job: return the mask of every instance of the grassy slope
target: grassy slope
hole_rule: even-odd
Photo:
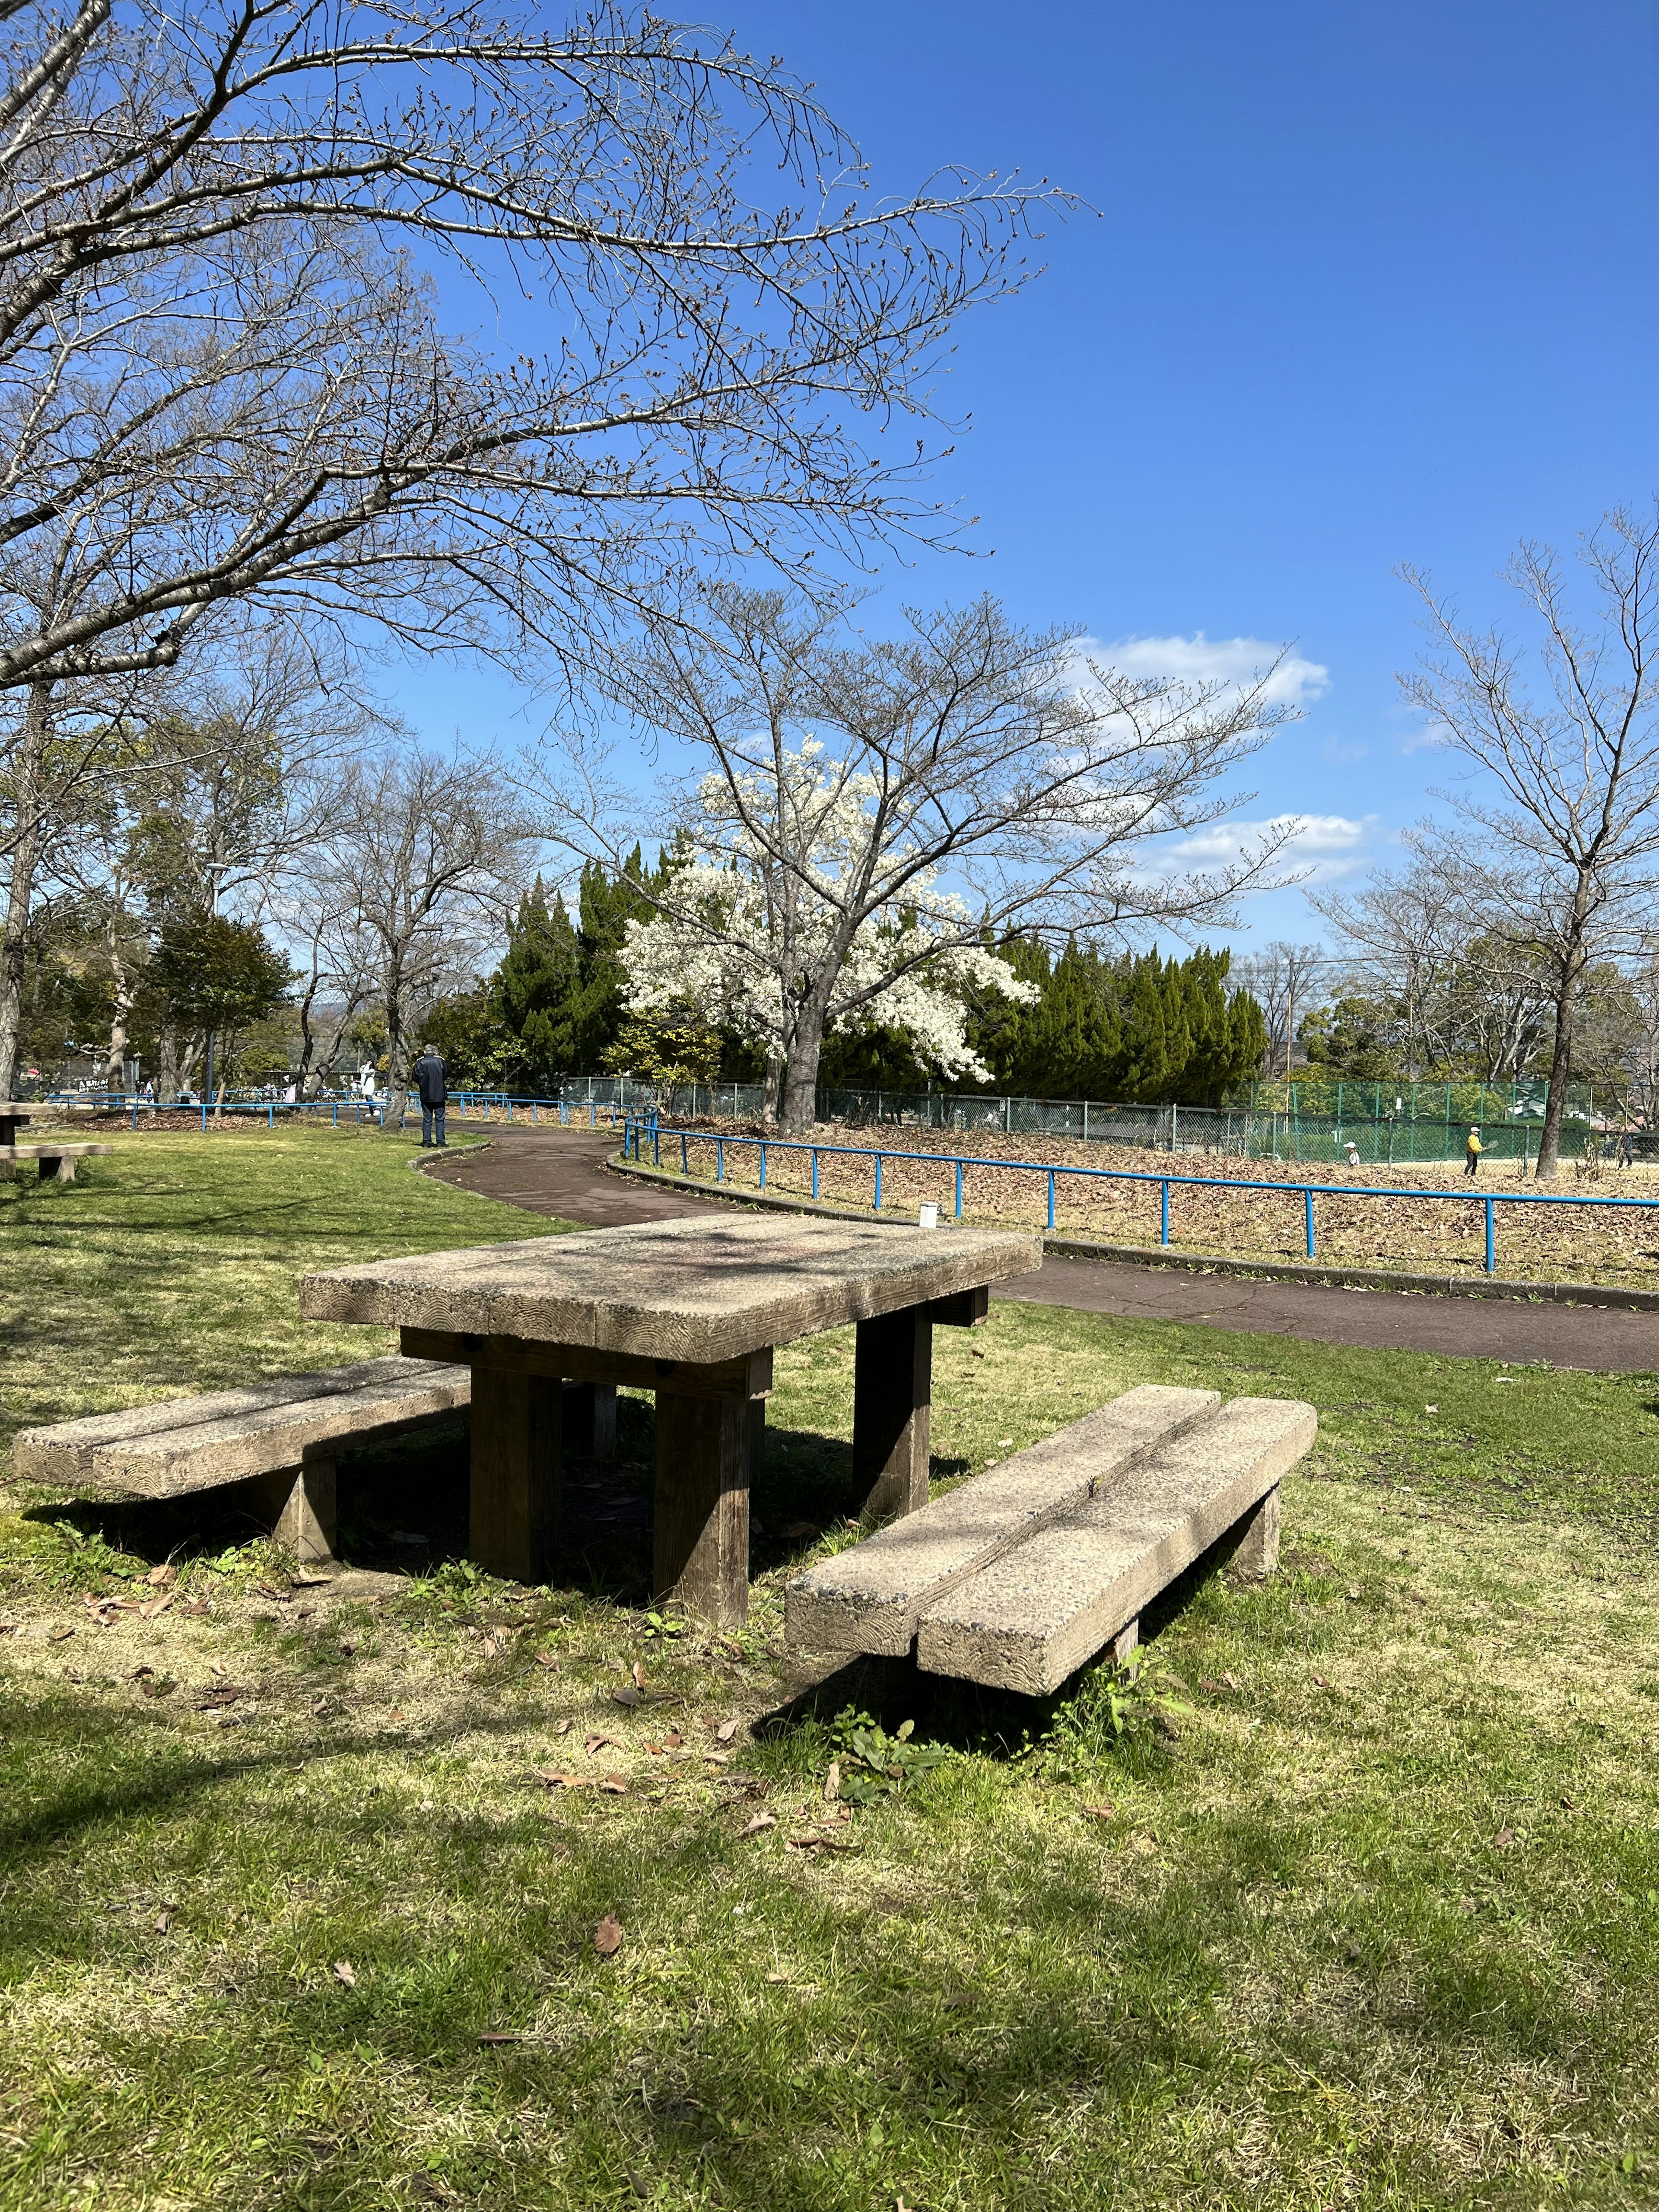
[[[1206,1580],[1158,1643],[1193,1691],[1176,1741],[1106,1728],[1097,1682],[1056,1716],[931,1695],[915,1677],[829,1685],[823,1712],[768,1724],[781,1689],[772,1650],[786,1562],[829,1541],[845,1504],[850,1342],[833,1335],[781,1356],[754,1628],[737,1646],[653,1639],[640,1612],[567,1589],[524,1605],[446,1568],[376,1603],[265,1604],[226,1556],[188,1571],[210,1612],[94,1628],[77,1589],[120,1589],[148,1559],[70,1545],[15,1519],[0,1562],[0,2205],[712,2205],[770,2208],[1520,2205],[1650,2202],[1659,1888],[1650,1750],[1656,1714],[1654,1382],[1496,1368],[1007,1306],[981,1332],[939,1338],[935,1473],[959,1474],[1141,1378],[1314,1397],[1324,1424],[1317,1460],[1288,1490],[1286,1570],[1264,1591]],[[192,1358],[204,1380],[355,1349],[368,1332],[299,1333],[287,1273],[321,1255],[524,1233],[524,1217],[422,1186],[374,1143],[331,1153],[322,1135],[287,1152],[216,1138],[108,1164],[87,1188],[24,1201],[36,1224],[12,1289],[26,1310],[74,1319],[50,1387],[64,1410],[158,1388]],[[915,1791],[839,1822],[822,1798],[829,1712],[848,1695],[919,1717],[954,1754]],[[166,1212],[169,1255],[125,1312],[97,1290],[124,1275],[123,1208]],[[635,1659],[685,1704],[639,1715],[612,1700]],[[626,1796],[544,1790],[535,1768],[624,1778]],[[612,1910],[625,1930],[615,1959],[595,1955],[591,1931]],[[732,1757],[710,1762],[711,1723],[743,1717]],[[245,1692],[228,1713],[198,1709],[216,1680]],[[149,1699],[130,1678],[141,1663],[178,1688]],[[233,1305],[222,1291],[252,1266],[261,1293]],[[814,1833],[853,1850],[790,1850]]]

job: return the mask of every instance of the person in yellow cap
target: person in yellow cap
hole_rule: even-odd
[[[1466,1145],[1466,1176],[1472,1177],[1477,1176],[1480,1158],[1483,1149],[1477,1127],[1471,1127],[1468,1131]]]

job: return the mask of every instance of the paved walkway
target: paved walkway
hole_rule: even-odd
[[[1659,1314],[1365,1291],[1204,1274],[1189,1270],[1057,1257],[995,1295],[1084,1310],[1293,1336],[1334,1344],[1629,1372],[1659,1371]],[[489,1150],[446,1161],[437,1170],[446,1181],[541,1213],[595,1226],[692,1216],[723,1205],[611,1174],[604,1165],[617,1142],[611,1132],[495,1129]]]

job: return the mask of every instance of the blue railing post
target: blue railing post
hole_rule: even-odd
[[[1305,1231],[1306,1256],[1310,1261],[1316,1257],[1314,1196],[1312,1188],[1308,1186],[1304,1190]]]
[[[718,1182],[723,1181],[723,1138],[716,1138],[717,1170],[716,1179]]]
[[[877,1151],[875,1158],[874,1211],[880,1212],[882,1204],[882,1154]]]
[[[689,1163],[688,1138],[685,1133],[681,1133],[681,1144],[682,1163],[681,1170],[683,1176],[689,1176]]]
[[[1164,1178],[1161,1185],[1161,1243],[1167,1247],[1170,1243],[1170,1182]]]
[[[1048,1193],[1047,1228],[1051,1231],[1055,1227],[1055,1171],[1051,1169],[1048,1172]]]
[[[819,1152],[815,1146],[811,1151],[811,1193],[814,1201],[817,1200],[819,1196]]]
[[[1485,1261],[1485,1271],[1489,1276],[1495,1272],[1495,1206],[1493,1199],[1488,1196],[1485,1200],[1486,1252]]]
[[[590,1127],[597,1127],[595,1105],[590,1095]]]
[[[955,1164],[955,1218],[959,1220],[963,1213],[963,1164],[959,1158]]]
[[[333,1109],[332,1126],[337,1127],[338,1122],[338,1103],[337,1099],[334,1103]]]
[[[206,1133],[208,1113],[207,1102],[204,1096],[202,1103],[202,1133]]]
[[[659,1131],[653,1116],[653,1165],[659,1166],[660,1163],[659,1143]]]
[[[767,1150],[765,1140],[759,1142],[759,1188],[763,1189],[766,1186],[767,1165]]]

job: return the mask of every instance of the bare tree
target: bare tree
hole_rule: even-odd
[[[0,688],[169,667],[209,610],[251,592],[276,597],[309,623],[372,617],[404,642],[559,651],[700,548],[790,564],[822,545],[949,527],[923,489],[931,373],[956,315],[1022,283],[1018,242],[1047,190],[948,173],[911,199],[873,198],[858,150],[784,67],[627,7],[599,4],[551,33],[525,2],[503,18],[468,0],[208,0],[181,15],[161,0],[71,0],[68,15],[28,0],[0,9]],[[482,328],[532,299],[557,333],[546,358],[495,359],[441,328],[432,285],[400,253],[451,285],[454,313]],[[19,583],[72,546],[78,588],[43,600]],[[907,416],[924,440],[891,441]]]
[[[1317,978],[1330,963],[1321,945],[1276,940],[1234,964],[1229,980],[1233,988],[1248,990],[1261,1006],[1269,1039],[1269,1075],[1276,1057],[1281,1076],[1289,1078],[1298,1012],[1305,1014],[1318,988]]]
[[[1460,838],[1462,866],[1510,941],[1532,947],[1547,966],[1553,1015],[1547,1095],[1536,1170],[1540,1180],[1554,1179],[1573,1053],[1573,1024],[1591,964],[1635,949],[1659,874],[1659,716],[1656,713],[1654,650],[1659,641],[1659,503],[1650,517],[1615,509],[1581,543],[1581,559],[1600,604],[1592,627],[1579,626],[1554,554],[1534,544],[1522,546],[1505,574],[1538,621],[1537,658],[1546,684],[1541,700],[1528,686],[1520,654],[1498,632],[1467,630],[1416,570],[1405,572],[1424,599],[1434,644],[1419,672],[1401,678],[1406,694],[1480,778],[1450,796],[1462,823],[1480,835]]]
[[[1242,689],[1130,677],[1079,658],[1074,635],[1022,631],[988,599],[963,610],[909,613],[896,640],[868,643],[823,606],[793,605],[781,595],[718,588],[707,597],[698,626],[658,620],[611,676],[614,695],[643,731],[683,744],[708,769],[671,789],[654,820],[686,863],[647,890],[668,934],[735,1005],[781,1070],[781,1118],[792,1129],[811,1124],[825,1032],[872,1013],[884,998],[1013,928],[1127,932],[1157,922],[1178,927],[1223,915],[1239,890],[1263,879],[1273,842],[1208,874],[1148,869],[1149,844],[1218,821],[1237,801],[1217,796],[1217,779],[1262,744],[1285,711],[1267,703],[1268,671]],[[605,832],[602,803],[567,787],[557,807],[559,835],[619,866],[640,825]]]
[[[387,1126],[400,1127],[419,1025],[444,992],[477,971],[482,953],[501,938],[507,913],[526,879],[534,842],[520,801],[494,763],[410,750],[357,764],[344,780],[337,802],[337,827],[311,868],[319,913],[334,918],[322,926],[361,948],[347,956],[352,964],[367,954],[370,965],[354,978],[360,1006],[370,994],[386,1015],[389,1060]]]

